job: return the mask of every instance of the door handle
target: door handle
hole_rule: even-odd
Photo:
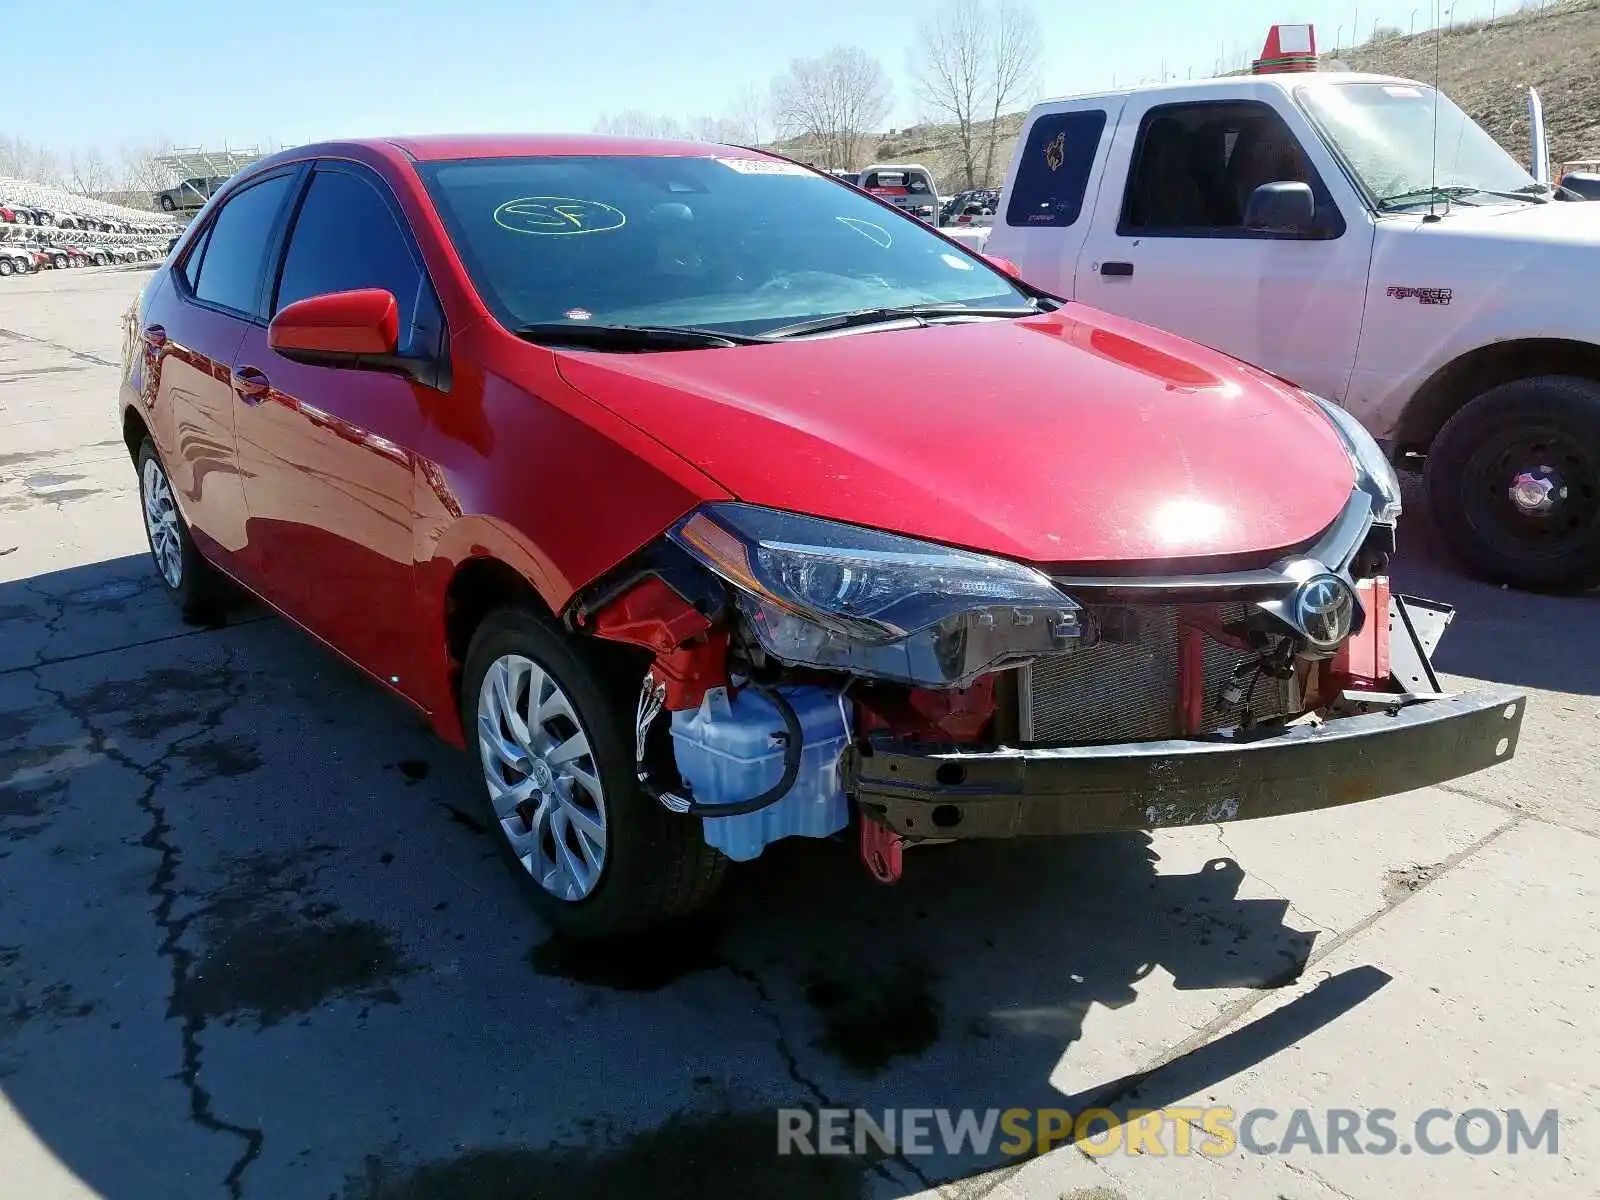
[[[167,343],[167,335],[164,327],[159,324],[152,324],[145,327],[143,331],[143,337],[152,349],[159,350]]]
[[[232,373],[231,383],[236,394],[243,403],[254,405],[265,399],[270,389],[270,383],[265,373],[251,366],[243,366],[235,369]]]
[[[1126,261],[1105,261],[1100,264],[1100,272],[1103,276],[1112,277],[1131,277],[1134,273],[1134,264]]]

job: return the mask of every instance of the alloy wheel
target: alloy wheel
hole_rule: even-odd
[[[144,511],[147,530],[155,562],[168,586],[176,591],[183,583],[183,552],[179,526],[179,516],[167,477],[157,461],[150,457],[145,463],[143,471]]]
[[[604,790],[588,736],[569,696],[551,674],[526,656],[511,654],[498,658],[485,674],[478,698],[478,742],[490,798],[501,832],[526,871],[548,894],[571,903],[585,899],[597,887],[606,862],[608,831]]]

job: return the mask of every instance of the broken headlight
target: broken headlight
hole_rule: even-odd
[[[1337,432],[1356,471],[1358,488],[1369,496],[1372,503],[1373,521],[1392,526],[1397,523],[1402,511],[1401,487],[1396,472],[1378,444],[1356,418],[1341,406],[1312,393],[1306,393],[1322,410]]]
[[[1077,648],[1084,634],[1081,609],[1039,571],[1015,562],[856,526],[736,503],[708,505],[669,532],[673,541],[735,588],[741,609],[764,650],[782,662],[905,682],[924,687],[962,687],[991,669]]]

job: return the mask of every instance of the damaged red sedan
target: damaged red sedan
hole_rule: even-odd
[[[1526,700],[1504,689],[1448,694],[1428,661],[1451,610],[1388,592],[1401,491],[1383,455],[1343,409],[1221,354],[1044,293],[909,216],[823,173],[748,149],[623,139],[504,136],[331,143],[287,150],[247,168],[211,199],[130,311],[120,422],[137,468],[154,566],[189,618],[204,618],[238,585],[261,598],[425,713],[440,736],[470,752],[498,844],[545,918],[568,935],[601,936],[647,927],[701,904],[726,868],[782,838],[851,836],[873,876],[889,883],[920,841],[1152,829],[1313,810],[1405,791],[1474,772],[1513,755]]]

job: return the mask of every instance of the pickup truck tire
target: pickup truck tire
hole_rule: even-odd
[[[1492,580],[1531,590],[1585,588],[1600,585],[1600,383],[1573,376],[1540,376],[1502,384],[1474,398],[1448,421],[1430,447],[1425,466],[1425,483],[1434,520],[1445,542],[1463,563]]]
[[[701,819],[670,813],[638,786],[634,750],[634,704],[643,670],[626,681],[601,668],[574,639],[546,617],[525,607],[504,607],[487,615],[473,634],[462,673],[462,724],[485,824],[503,858],[536,911],[558,935],[595,941],[635,933],[691,913],[716,893],[728,860],[703,840]],[[561,852],[554,839],[563,836],[588,878],[559,865]],[[539,781],[519,806],[508,808],[505,792],[531,779]],[[597,823],[605,835],[597,871],[592,859],[594,844],[580,844]],[[508,763],[501,748],[520,745],[529,755],[520,766]],[[522,839],[521,854],[496,807],[496,795]],[[516,673],[499,675],[507,702],[496,695],[494,672],[504,667]],[[563,896],[550,889],[575,879],[582,886]],[[579,734],[588,741],[582,756],[567,751]],[[599,784],[598,793],[570,771],[573,765]],[[532,680],[538,680],[544,704],[532,701]],[[578,801],[576,819],[562,797]],[[479,724],[486,719],[492,729],[486,739]],[[531,718],[540,710],[552,714],[541,722]],[[498,772],[498,786],[491,786],[490,771]],[[501,723],[509,708],[513,721]]]

